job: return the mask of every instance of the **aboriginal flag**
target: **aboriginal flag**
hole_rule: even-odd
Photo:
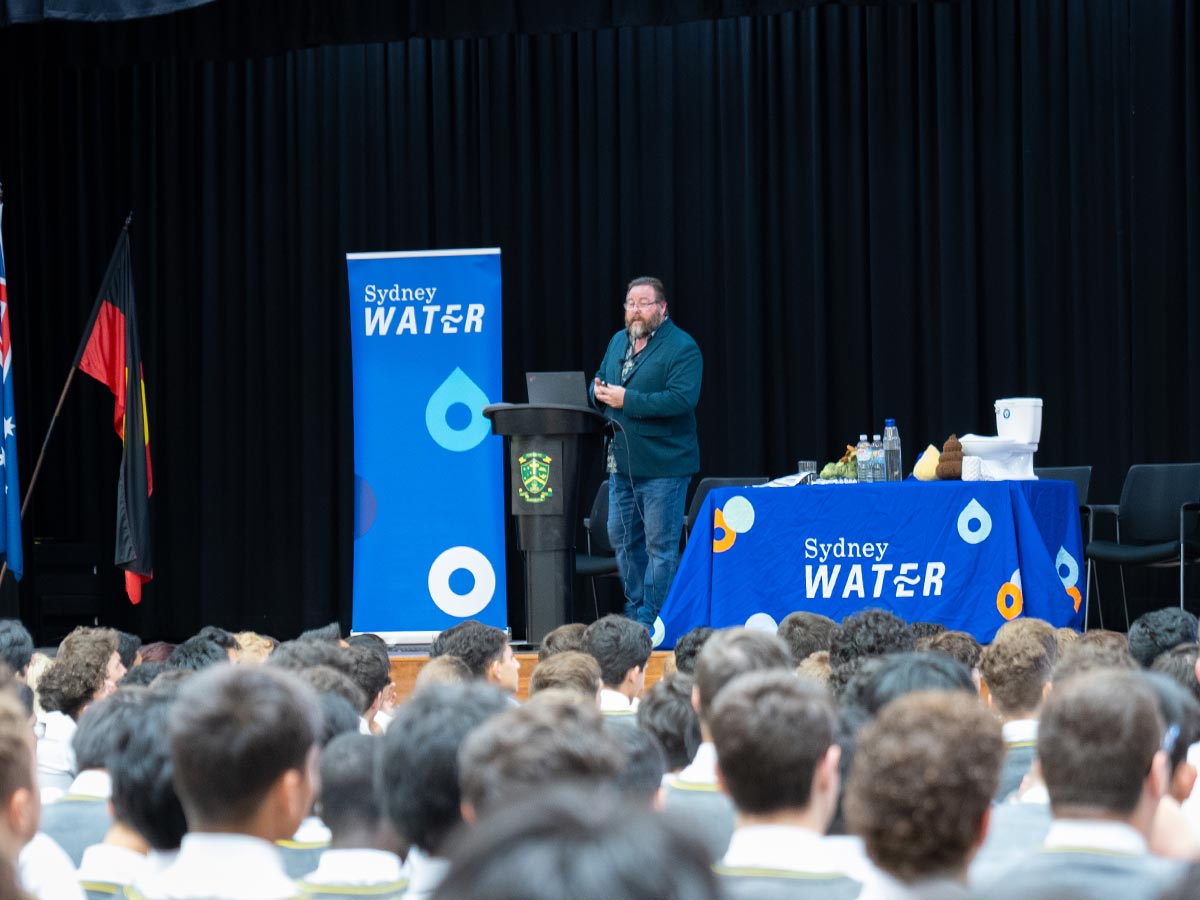
[[[111,259],[74,362],[75,366],[107,386],[114,395],[114,426],[123,443],[123,449],[118,489],[115,549],[115,564],[126,570],[126,590],[132,604],[140,603],[142,586],[153,577],[149,499],[153,490],[146,393],[136,318],[128,231],[123,229]]]

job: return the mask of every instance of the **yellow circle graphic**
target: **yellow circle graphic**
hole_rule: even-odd
[[[727,526],[721,509],[716,509],[714,513],[714,528],[713,553],[720,553],[724,552],[732,547],[736,539],[736,532]],[[722,532],[722,537],[718,540],[715,536],[716,531]]]

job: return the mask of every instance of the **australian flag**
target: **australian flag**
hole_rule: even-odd
[[[0,393],[0,416],[3,428],[3,438],[0,447],[0,476],[3,482],[2,512],[0,512],[0,558],[4,559],[16,579],[20,580],[23,572],[23,559],[20,506],[21,502],[17,458],[17,444],[15,432],[15,408],[12,367],[12,350],[2,238],[0,236],[0,360],[2,364],[3,389]],[[0,220],[2,220],[2,205],[0,205]]]

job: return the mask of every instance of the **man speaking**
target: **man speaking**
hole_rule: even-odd
[[[702,372],[702,357],[696,342],[668,318],[666,294],[660,279],[640,276],[629,283],[625,300],[625,328],[612,337],[591,389],[597,405],[617,426],[606,455],[609,475],[609,537],[615,551],[626,600],[625,615],[652,628],[667,594],[677,566],[686,492],[690,476],[700,469],[694,410],[698,401]]]

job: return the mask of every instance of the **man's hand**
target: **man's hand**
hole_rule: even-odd
[[[626,389],[621,386],[606,385],[597,378],[594,383],[594,395],[597,401],[606,405],[612,408],[619,409],[623,407],[624,398]]]

